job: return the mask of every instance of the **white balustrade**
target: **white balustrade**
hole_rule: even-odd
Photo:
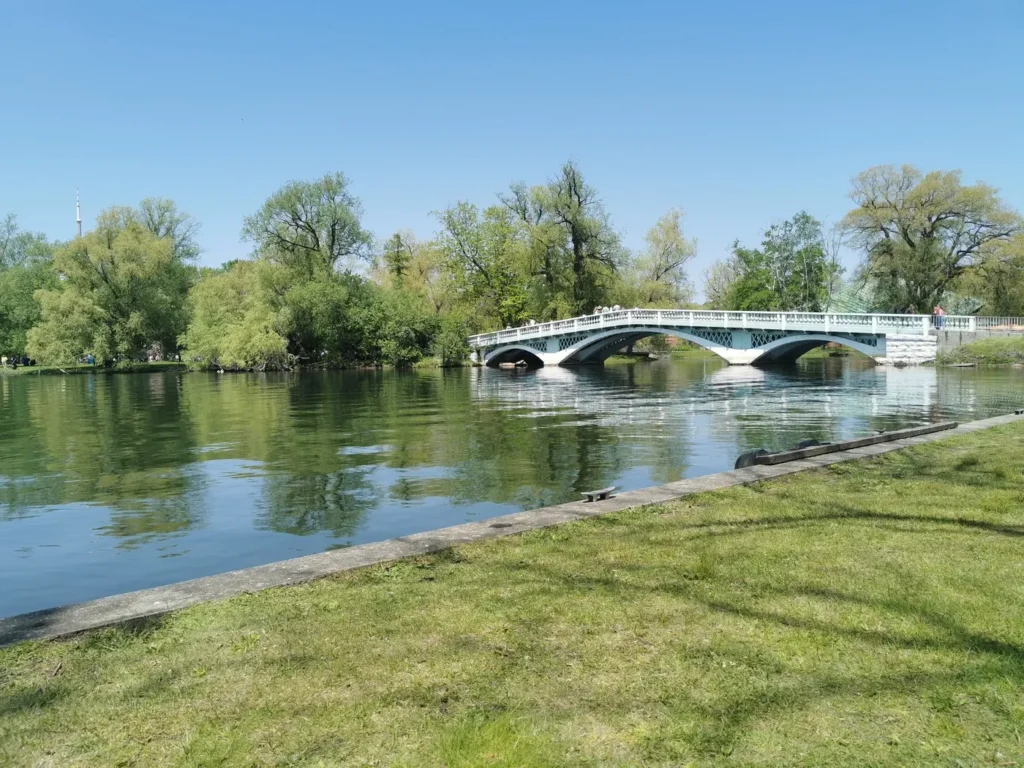
[[[605,329],[626,326],[801,331],[834,333],[855,332],[916,334],[926,335],[936,328],[935,317],[928,315],[806,313],[802,312],[730,312],[705,310],[638,309],[607,312],[476,335],[468,339],[473,348],[487,348],[522,339],[566,334],[591,329]],[[1024,332],[1024,317],[947,316],[939,322],[938,330],[1000,330]]]

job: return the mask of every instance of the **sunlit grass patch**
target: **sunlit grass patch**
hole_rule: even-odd
[[[307,585],[275,589],[61,642],[24,644],[0,652],[0,765],[339,765],[480,766],[753,764],[1014,765],[1024,760],[1024,428],[1014,425],[749,487],[740,487],[365,569]]]

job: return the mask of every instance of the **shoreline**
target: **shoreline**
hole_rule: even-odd
[[[324,552],[151,588],[0,619],[0,647],[30,640],[55,639],[115,625],[147,620],[188,607],[279,587],[300,584],[348,571],[444,550],[457,546],[516,534],[714,491],[812,470],[834,464],[858,460],[1023,420],[1024,415],[1010,414],[963,424],[949,430],[773,465],[757,465],[622,493],[606,500],[589,503],[578,501],[530,510],[333,551]]]
[[[340,371],[421,370],[449,370],[475,367],[467,362],[457,365],[444,365],[420,362],[409,366],[398,367],[390,365],[360,365],[329,367],[298,367],[290,369],[275,369],[263,371],[251,369],[190,368],[186,362],[163,361],[155,363],[142,363],[124,368],[81,365],[62,368],[55,366],[20,366],[16,369],[0,367],[0,376],[34,376],[99,375],[146,373],[209,373],[230,374],[328,372]]]

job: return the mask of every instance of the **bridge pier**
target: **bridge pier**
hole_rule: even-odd
[[[918,365],[935,361],[938,350],[938,340],[935,336],[907,335],[894,334],[887,337],[886,342],[886,355],[873,358],[881,365]]]

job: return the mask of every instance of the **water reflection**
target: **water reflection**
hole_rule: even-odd
[[[99,377],[0,377],[0,577],[8,588],[0,596],[0,616],[25,611],[571,499],[582,491],[614,484],[628,489],[729,468],[737,454],[754,447],[785,448],[804,438],[831,440],[948,418],[970,419],[1013,410],[1024,398],[1024,376],[1013,370],[992,371],[876,368],[835,358],[774,370],[725,366],[713,360],[574,369],[547,368],[533,371],[363,372],[221,376],[164,374]]]

